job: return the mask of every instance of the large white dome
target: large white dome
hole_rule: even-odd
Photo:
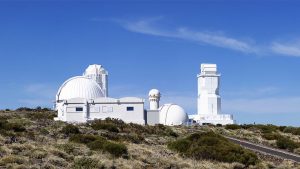
[[[160,114],[160,123],[166,125],[181,125],[186,123],[187,121],[188,123],[188,116],[185,112],[183,108],[175,104],[165,104],[159,108]]]
[[[89,78],[82,76],[77,76],[69,79],[62,84],[57,93],[56,98],[57,101],[61,100],[65,100],[73,98],[83,98],[88,100],[97,98],[102,97],[104,96],[101,87],[93,80]]]

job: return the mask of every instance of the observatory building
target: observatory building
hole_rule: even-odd
[[[209,123],[212,124],[221,124],[223,125],[235,123],[232,116],[227,114],[221,114],[221,98],[219,94],[220,76],[218,73],[216,64],[201,64],[201,72],[198,76],[198,114],[188,116],[184,109],[178,105],[173,103],[165,104],[160,106],[161,93],[156,89],[151,89],[148,95],[149,99],[149,110],[144,109],[144,99],[135,97],[126,97],[117,99],[109,97],[108,92],[108,72],[100,65],[89,65],[82,76],[75,76],[65,81],[60,87],[56,95],[55,108],[59,115],[54,119],[69,122],[85,122],[96,119],[100,119],[111,118],[120,119],[128,123],[146,124],[153,125],[157,124],[172,125],[183,125],[191,122],[201,124]]]
[[[201,64],[201,71],[199,75],[197,76],[198,78],[198,104],[197,108],[198,110],[198,114],[194,115],[190,115],[189,118],[194,121],[201,124],[207,123],[212,124],[220,124],[224,125],[229,124],[234,124],[235,122],[232,115],[226,114],[220,114],[222,113],[221,108],[221,98],[219,94],[220,76],[217,71],[217,65],[215,64]]]
[[[89,66],[85,71],[82,76],[75,76],[65,81],[60,87],[56,95],[55,105],[55,109],[58,113],[58,116],[54,119],[67,122],[80,122],[78,123],[86,122],[90,120],[110,118],[120,119],[128,123],[146,124],[153,125],[157,124],[172,125],[180,125],[188,123],[188,117],[183,108],[175,104],[165,104],[159,107],[159,103],[161,95],[157,89],[153,89],[149,92],[150,110],[144,110],[144,99],[135,97],[126,97],[118,99],[112,98],[108,96],[108,72],[100,65],[94,64]]]
[[[188,120],[188,116],[184,109],[176,104],[172,104],[172,103],[165,104],[160,107],[159,108],[159,103],[161,95],[159,91],[156,89],[152,89],[149,93],[150,110],[147,110],[147,124],[152,125],[158,124],[171,125],[180,125],[187,124]]]

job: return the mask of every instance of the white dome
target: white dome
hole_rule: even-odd
[[[153,96],[160,97],[160,91],[156,89],[151,89],[149,92],[149,96]]]
[[[188,123],[188,116],[185,112],[183,108],[175,104],[165,104],[159,108],[160,114],[160,123],[166,125],[181,125],[186,123],[187,121]]]
[[[59,89],[56,96],[56,100],[65,100],[73,98],[83,98],[88,100],[97,98],[102,97],[104,96],[101,88],[95,81],[89,78],[82,76],[77,76],[72,78],[71,78],[64,82]]]

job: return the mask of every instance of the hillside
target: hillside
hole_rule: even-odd
[[[288,150],[296,153],[300,152],[298,128],[258,125],[246,125],[242,126],[234,125],[222,127],[223,126],[200,126],[186,127],[182,126],[170,127],[161,125],[153,126],[143,126],[135,124],[126,124],[121,121],[111,119],[99,120],[85,124],[69,124],[62,122],[54,121],[55,112],[45,109],[32,109],[22,108],[14,111],[7,110],[0,113],[0,142],[1,146],[0,151],[0,168],[95,168],[187,168],[201,168],[205,169],[218,168],[236,169],[241,168],[255,168],[259,169],[268,168],[300,168],[299,164],[289,161],[250,151],[232,143],[221,135],[225,135],[248,140],[254,142]]]

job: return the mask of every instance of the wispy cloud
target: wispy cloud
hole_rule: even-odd
[[[148,19],[144,20],[141,20],[133,22],[118,22],[126,29],[133,32],[151,35],[165,37],[174,38],[192,41],[200,43],[229,49],[246,53],[257,53],[260,51],[256,47],[249,42],[244,41],[239,39],[227,36],[219,32],[203,31],[194,31],[190,29],[182,27],[179,27],[172,30],[162,29],[155,25],[158,19]]]
[[[288,43],[273,42],[271,46],[272,53],[273,52],[277,54],[283,55],[296,57],[300,57],[300,42]]]
[[[174,26],[171,28],[166,28],[164,24],[161,24],[163,20],[163,17],[154,17],[150,18],[146,18],[137,20],[107,19],[92,18],[91,21],[111,21],[118,24],[125,29],[129,31],[142,34],[155,36],[168,38],[179,39],[194,42],[203,45],[208,45],[222,48],[240,52],[246,54],[252,54],[262,56],[270,56],[275,55],[279,56],[300,57],[300,40],[295,42],[280,42],[272,40],[264,42],[260,42],[256,41],[250,37],[242,38],[233,37],[225,34],[222,30],[220,31],[208,31],[203,28],[202,30],[198,30],[192,29],[188,27]]]

